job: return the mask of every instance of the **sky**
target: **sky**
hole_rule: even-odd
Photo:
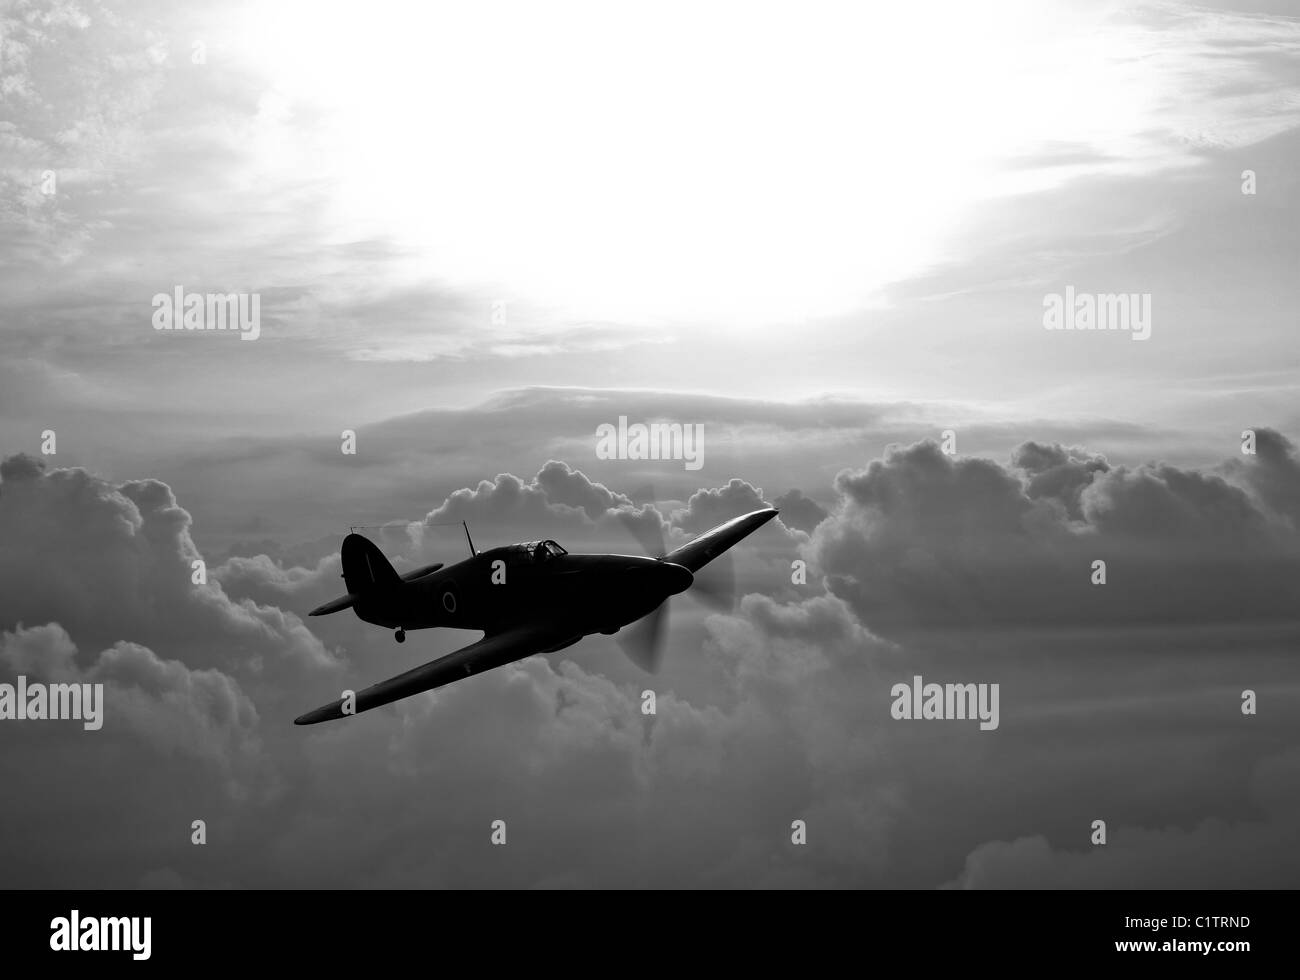
[[[0,815],[0,882],[21,886],[773,887],[1296,886],[1297,685],[1291,668],[1300,632],[1300,364],[1296,311],[1300,306],[1300,7],[1289,2],[757,3],[333,4],[0,1],[0,676],[82,677],[107,684],[110,712],[103,732],[0,721],[0,774],[20,802]],[[736,550],[741,601],[730,615],[675,601],[671,652],[660,674],[647,678],[605,636],[335,725],[296,730],[289,722],[310,707],[464,645],[470,634],[414,633],[406,645],[346,615],[307,620],[306,611],[339,593],[338,542],[351,524],[394,524],[379,539],[399,567],[463,556],[463,540],[422,523],[468,520],[480,547],[552,536],[572,550],[633,550],[618,515],[652,502],[675,543],[744,511],[775,504],[783,515]],[[1001,683],[998,731],[892,720],[890,686],[913,677]],[[622,417],[704,426],[704,466],[599,457],[595,430]],[[154,329],[155,296],[181,291],[258,296],[260,335]],[[1047,299],[1067,293],[1146,296],[1150,333],[1043,329]],[[486,845],[492,818],[518,828],[500,853]],[[189,823],[202,816],[212,842],[191,845]],[[652,720],[638,709],[647,686],[661,695]],[[1108,820],[1111,843],[1090,843],[1092,820]],[[810,826],[806,847],[789,842],[794,819]],[[1240,713],[1243,689],[1259,694],[1258,715]],[[1105,587],[1088,578],[1098,557],[1110,563]],[[208,562],[208,584],[189,581],[194,558]]]

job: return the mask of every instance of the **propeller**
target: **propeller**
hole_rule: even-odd
[[[661,661],[669,620],[669,600],[665,599],[658,607],[618,634],[619,645],[632,662],[649,673],[655,673]],[[729,552],[724,552],[694,573],[690,590],[698,600],[718,611],[732,611],[735,603],[735,578],[733,561]],[[662,561],[667,555],[667,547],[658,510],[652,505],[636,511],[620,511],[620,519],[626,529],[647,555]],[[657,499],[651,490],[638,496],[649,496],[652,502]]]
[[[669,600],[665,599],[658,607],[633,625],[619,632],[617,639],[620,647],[631,661],[647,673],[656,673],[662,658],[669,617]]]
[[[734,563],[731,553],[727,550],[696,572],[692,589],[695,598],[717,611],[730,613],[735,607],[736,592]]]

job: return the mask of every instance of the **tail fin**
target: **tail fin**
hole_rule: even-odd
[[[342,569],[348,593],[354,595],[361,595],[378,587],[396,586],[401,583],[398,574],[376,545],[368,539],[353,532],[344,539],[341,550]]]

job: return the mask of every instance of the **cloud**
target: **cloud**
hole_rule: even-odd
[[[569,534],[586,541],[619,539],[626,544],[628,524],[643,526],[634,535],[639,538],[671,537],[673,547],[736,516],[768,506],[757,488],[736,477],[720,488],[703,488],[690,495],[684,506],[670,510],[666,519],[655,505],[638,505],[626,494],[614,491],[566,463],[551,459],[528,481],[506,472],[475,487],[456,490],[426,516],[420,535],[428,541],[431,526],[466,521],[488,525],[499,540],[504,529],[530,540],[549,535]]]
[[[674,524],[686,532],[697,534],[737,516],[771,506],[763,498],[760,490],[742,479],[732,478],[725,486],[716,488],[704,488],[691,495],[683,508],[673,511],[671,516]]]
[[[243,757],[257,755],[257,711],[234,679],[215,669],[192,670],[177,660],[164,661],[146,647],[123,641],[101,652],[86,669],[77,664],[77,649],[65,630],[56,623],[29,629],[20,628],[0,635],[0,662],[9,681],[23,673],[30,681],[106,685],[103,731],[111,735],[123,730],[131,731],[162,752],[179,751],[226,767]]]
[[[788,609],[751,595],[738,617],[712,617],[706,652],[732,680],[735,702],[728,707],[693,704],[646,678],[640,686],[617,685],[574,664],[534,658],[398,706],[397,725],[361,725],[315,733],[307,745],[312,770],[310,811],[325,815],[291,838],[295,866],[343,834],[356,839],[348,852],[310,875],[312,881],[503,886],[543,883],[594,886],[634,883],[651,887],[688,880],[719,885],[848,883],[861,870],[840,858],[869,851],[880,862],[885,829],[894,816],[891,790],[872,777],[878,757],[867,734],[851,723],[862,707],[834,665],[849,662],[860,684],[872,677],[872,652],[882,646],[857,627],[844,604],[825,598]],[[398,809],[403,827],[423,827],[433,846],[405,854],[384,845],[394,830],[381,815]],[[822,840],[806,857],[790,843],[790,820],[811,818]],[[496,818],[506,821],[511,860],[490,860],[489,823]],[[875,842],[836,835],[832,821],[872,828]],[[658,691],[655,715],[642,714],[641,686]],[[384,758],[383,767],[361,767],[360,758]]]
[[[260,717],[250,698],[233,677],[215,669],[191,669],[135,643],[120,642],[86,659],[60,625],[54,623],[0,633],[0,677],[10,684],[22,673],[29,681],[104,684],[103,727],[89,732],[80,723],[59,721],[1,721],[9,749],[0,759],[0,778],[6,787],[6,806],[0,814],[0,836],[7,881],[17,886],[131,887],[144,869],[170,860],[202,865],[190,840],[192,821],[206,819],[218,840],[229,834],[243,813],[282,791],[260,736]]]
[[[1300,786],[1300,750],[1292,749],[1259,761],[1252,777],[1252,795],[1263,812],[1259,817],[1237,821],[1210,819],[1190,827],[1149,828],[1121,826],[1109,832],[1106,845],[1083,844],[1091,835],[1091,823],[1085,824],[1077,848],[1054,847],[1042,835],[982,844],[968,855],[962,874],[947,886],[966,889],[987,888],[1168,888],[1181,889],[1292,888],[1300,873],[1300,800],[1294,787]]]
[[[306,403],[290,400],[271,419],[239,420],[227,412],[216,425],[203,392],[187,392],[176,412],[133,414],[128,422],[98,402],[89,414],[60,390],[51,400],[27,422],[10,421],[12,445],[34,447],[34,435],[47,425],[58,428],[60,457],[82,465],[152,473],[185,493],[187,511],[202,517],[198,540],[206,554],[280,554],[297,563],[314,564],[351,524],[412,521],[458,489],[475,489],[485,472],[517,474],[526,483],[550,460],[561,460],[613,494],[644,500],[650,487],[668,511],[703,487],[722,487],[739,475],[755,488],[800,486],[823,507],[833,494],[828,482],[841,465],[877,454],[891,442],[909,443],[952,425],[953,408],[821,398],[789,403],[674,393],[551,388],[514,390],[469,408],[426,411],[359,425],[360,405],[331,413],[345,415],[336,429]],[[703,470],[686,472],[678,461],[601,460],[596,457],[596,427],[622,415],[632,419],[671,418],[707,426]],[[1043,422],[1034,429],[1068,445],[1089,437],[1108,447],[1109,458],[1136,461],[1177,444],[1177,434],[1129,425]],[[976,418],[983,413],[962,411],[962,449],[969,453],[1005,455],[1023,440],[1024,424]],[[228,399],[245,378],[272,384],[279,373],[261,357],[227,371],[214,362],[210,371],[232,379],[219,397]],[[361,373],[348,379],[360,400],[392,383]],[[338,431],[345,425],[358,431],[357,456],[340,454]],[[1184,447],[1172,455],[1184,462],[1190,458]],[[582,501],[593,513],[602,500]]]
[[[1293,530],[1300,531],[1300,457],[1294,444],[1283,435],[1269,428],[1253,430],[1256,437],[1255,454],[1249,461],[1233,460],[1224,468],[1229,476],[1243,483],[1263,506],[1278,517],[1290,522]]]
[[[774,499],[773,505],[780,510],[780,519],[786,526],[804,532],[810,532],[823,520],[828,516],[828,512],[814,500],[805,496],[801,490],[796,488]]]
[[[1111,467],[1099,457],[1028,442],[1014,451],[1009,467],[988,459],[946,456],[933,441],[893,448],[862,470],[843,470],[835,480],[842,499],[833,516],[815,530],[810,551],[831,592],[847,600],[869,627],[895,639],[927,630],[984,630],[1088,624],[1092,627],[1293,622],[1299,599],[1300,541],[1294,529],[1257,505],[1246,488],[1219,475],[1162,464]],[[1229,472],[1277,497],[1272,483],[1287,465],[1272,452]],[[1093,585],[1093,562],[1106,562],[1107,585]]]
[[[57,621],[81,642],[101,647],[126,639],[160,651],[184,648],[189,665],[277,675],[282,680],[301,673],[327,672],[337,661],[295,614],[247,599],[234,601],[225,593],[216,575],[204,585],[194,585],[194,563],[202,558],[190,535],[191,519],[166,484],[151,479],[112,484],[80,468],[46,470],[36,459],[18,454],[0,463],[0,539],[0,594],[6,595],[0,627],[12,628],[19,622]]]
[[[1026,495],[1033,499],[1045,498],[1058,500],[1065,506],[1067,514],[1076,521],[1082,517],[1080,497],[1084,489],[1091,484],[1093,473],[1109,471],[1109,467],[1104,457],[1056,445],[1046,446],[1027,441],[1012,451],[1011,466],[1021,470],[1029,477],[1025,490]]]
[[[0,512],[8,548],[0,567],[7,594],[22,594],[6,615],[34,617],[43,597],[73,625],[17,629],[6,641],[8,663],[72,671],[110,684],[112,716],[153,751],[227,756],[226,793],[194,811],[209,820],[210,853],[224,854],[219,875],[181,846],[126,849],[104,879],[257,885],[287,878],[304,883],[617,883],[635,879],[671,884],[695,865],[702,880],[744,883],[755,855],[769,855],[771,882],[837,880],[843,873],[829,856],[813,867],[801,867],[789,843],[789,819],[773,820],[772,803],[780,813],[844,812],[845,803],[814,802],[834,787],[810,788],[805,772],[810,754],[831,759],[836,726],[819,713],[813,693],[830,686],[826,650],[851,659],[866,636],[839,600],[817,599],[804,610],[749,596],[740,615],[710,619],[709,658],[731,681],[737,699],[728,707],[693,701],[660,687],[654,716],[641,714],[643,686],[615,682],[563,660],[536,658],[373,713],[360,724],[308,733],[273,723],[287,701],[300,704],[330,677],[291,659],[292,670],[257,669],[237,655],[209,667],[214,645],[242,637],[241,613],[256,613],[281,649],[292,645],[294,616],[280,609],[328,587],[337,573],[334,555],[309,568],[281,566],[266,556],[234,557],[211,570],[215,598],[195,599],[189,582],[190,518],[165,485],[152,480],[112,484],[81,470],[47,470],[30,457],[11,457],[3,463]],[[631,503],[554,460],[529,481],[505,475],[447,499],[439,510],[592,525]],[[468,842],[492,812],[511,823],[516,859],[492,871]],[[363,672],[385,675],[409,654],[372,632],[349,649],[355,660],[368,652]],[[401,823],[430,839],[449,842],[414,860],[379,814],[404,813]],[[78,668],[72,638],[120,632],[91,665]],[[593,856],[587,847],[597,827],[624,827],[644,843],[630,850],[608,835]],[[159,821],[165,816],[178,843],[188,841],[188,823],[150,797],[141,797]],[[19,864],[18,881],[75,881],[38,864]],[[115,794],[91,805],[79,792],[61,797],[98,821]],[[139,638],[166,635],[180,659],[159,658]],[[120,777],[119,767],[91,742],[86,756]],[[339,834],[352,842],[331,861],[319,861],[320,847],[336,847]],[[194,627],[213,612],[218,610],[219,638]],[[683,856],[667,863],[638,856],[676,848]],[[817,718],[815,740],[804,745],[799,728]],[[717,507],[727,488],[695,503]],[[343,633],[360,638],[363,629],[349,618]],[[109,585],[96,596],[88,580],[103,577]],[[754,490],[737,483],[729,492],[746,499]],[[779,682],[764,678],[761,663],[772,667]]]
[[[466,520],[471,517],[487,520],[533,518],[550,522],[562,521],[576,527],[589,526],[604,516],[608,510],[631,505],[630,498],[612,493],[605,487],[590,480],[582,473],[559,461],[550,460],[531,480],[525,481],[509,473],[500,474],[492,481],[481,481],[476,488],[464,488],[454,492],[439,506],[430,511],[425,520],[429,523]]]
[[[1087,607],[1096,625],[1053,593],[1052,573],[1077,570],[1086,596],[1090,566],[1075,569],[1080,539],[1107,544],[1113,586],[1139,570],[1181,575],[1161,554],[1181,540],[1186,562],[1203,571],[1210,557],[1290,556],[1289,519],[1264,503],[1290,471],[1290,452],[1263,452],[1212,472],[1159,465],[1113,466],[1083,448],[1025,443],[1007,461],[948,457],[921,441],[839,474],[833,504],[811,534],[779,530],[744,552],[806,554],[827,584],[793,585],[783,559],[751,562],[736,612],[704,616],[698,636],[675,615],[671,655],[661,675],[634,673],[603,636],[549,657],[535,657],[340,723],[304,731],[287,722],[305,707],[449,651],[468,638],[429,631],[400,646],[349,615],[303,622],[293,613],[339,588],[336,554],[299,566],[264,555],[233,556],[210,569],[209,596],[189,583],[191,516],[160,481],[109,482],[80,469],[49,469],[30,456],[0,462],[0,582],[29,628],[6,624],[5,667],[69,671],[110,684],[111,736],[63,744],[77,732],[19,728],[34,752],[3,761],[7,785],[24,787],[0,827],[13,882],[74,885],[155,882],[172,886],[644,886],[931,887],[948,883],[1093,880],[1074,868],[1069,837],[1097,815],[1113,815],[1114,882],[1180,881],[1173,860],[1142,860],[1129,827],[1169,827],[1157,848],[1215,847],[1215,881],[1235,862],[1245,881],[1289,881],[1295,869],[1267,869],[1260,849],[1287,843],[1287,769],[1262,764],[1295,730],[1287,622],[1249,625],[1226,614],[1242,595],[1192,597],[1209,628],[1191,652],[1187,617],[1133,619],[1128,605]],[[525,479],[507,473],[449,494],[427,513],[590,536],[615,531],[621,514],[663,516],[556,459]],[[956,723],[903,723],[890,718],[890,686],[917,673],[937,681],[1001,681],[1003,722],[995,733]],[[755,484],[739,479],[691,492],[665,527],[674,536],[764,499]],[[41,859],[62,836],[41,819],[41,807],[74,808],[98,828],[58,869]],[[405,521],[377,537],[400,564],[419,561],[424,542]],[[40,774],[74,751],[76,782],[49,796]],[[1245,677],[1268,710],[1244,722],[1237,707]],[[189,822],[207,819],[209,845],[189,845]],[[507,821],[508,851],[491,847],[491,821]],[[289,656],[301,628],[318,657]],[[114,857],[87,872],[101,843],[114,841]],[[806,821],[809,844],[791,844],[791,821]],[[153,765],[142,785],[127,775]],[[1046,616],[1024,604],[1055,603]]]

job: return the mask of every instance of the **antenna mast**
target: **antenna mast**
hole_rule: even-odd
[[[402,525],[422,523],[418,521],[395,521],[382,525],[350,525],[350,532],[354,533],[358,530],[373,529],[385,529]],[[477,556],[467,522],[462,520],[461,523],[464,529],[472,558]],[[454,522],[437,522],[422,525],[426,527],[454,526]]]

